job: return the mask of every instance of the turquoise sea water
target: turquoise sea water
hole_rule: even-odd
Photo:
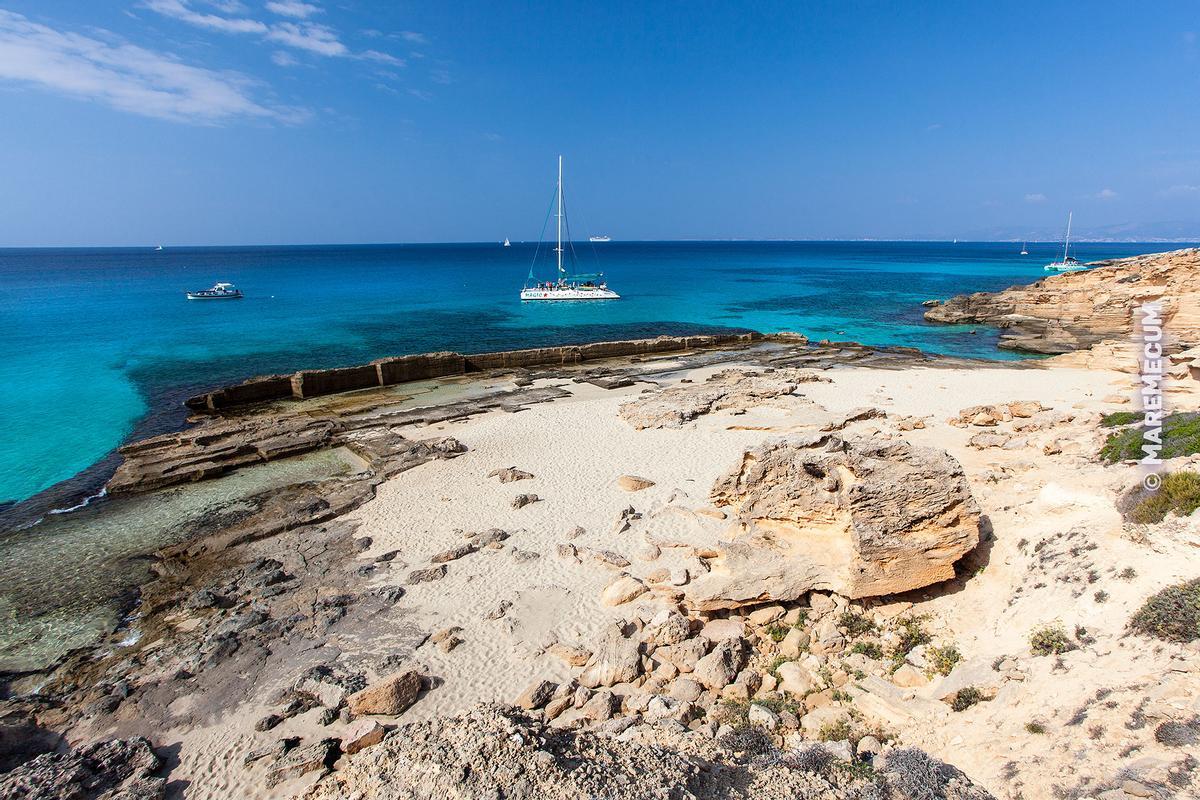
[[[581,270],[603,269],[622,301],[523,305],[516,297],[534,256],[534,245],[441,245],[127,249],[0,249],[0,502],[23,500],[100,462],[126,438],[178,425],[181,399],[198,390],[258,374],[359,363],[387,355],[449,349],[468,352],[727,329],[793,330],[818,338],[852,339],[879,345],[903,344],[943,353],[991,358],[1012,357],[995,350],[995,332],[924,324],[920,301],[971,291],[993,290],[1038,279],[1057,246],[1032,244],[1026,258],[1010,243],[618,242],[576,245]],[[1084,261],[1167,249],[1161,244],[1081,244],[1074,253]],[[187,302],[183,291],[207,287],[217,280],[233,281],[247,293],[243,301]]]

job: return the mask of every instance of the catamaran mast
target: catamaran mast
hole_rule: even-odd
[[[560,281],[563,273],[562,222],[563,218],[563,200],[562,177],[562,156],[558,156],[558,180],[557,203],[557,244],[556,248],[558,273]]]
[[[1069,212],[1068,226],[1066,234],[1066,238],[1064,246],[1064,250],[1063,263],[1067,261],[1069,245],[1069,241],[1073,212]]]

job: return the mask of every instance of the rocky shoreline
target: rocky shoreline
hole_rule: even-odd
[[[1083,350],[1105,342],[1127,343],[1133,335],[1134,309],[1146,302],[1157,302],[1163,305],[1163,317],[1171,338],[1171,352],[1180,352],[1200,344],[1200,316],[1195,299],[1200,291],[1200,248],[1181,250],[1092,263],[1087,270],[1051,275],[1028,285],[1017,286],[995,293],[983,292],[957,296],[929,308],[924,316],[927,321],[949,324],[986,324],[1002,329],[999,348],[1051,355]]]
[[[732,339],[695,337],[497,354],[493,362],[447,353],[252,381],[199,396],[191,428],[127,445],[108,489],[114,497],[153,497],[309,454],[336,450],[355,466],[344,473],[253,494],[194,520],[179,543],[155,552],[133,616],[122,627],[42,672],[3,675],[0,798],[19,797],[440,797],[529,796],[889,798],[1163,797],[1189,790],[1194,747],[1161,741],[1162,724],[1189,726],[1200,704],[1194,649],[1131,640],[1120,619],[1153,586],[1186,569],[1200,534],[1189,522],[1124,531],[1114,498],[1130,482],[1131,468],[1095,463],[1102,414],[1120,405],[1120,372],[937,359],[910,350],[749,335]],[[1051,658],[1028,645],[1029,630],[1058,616],[1073,623],[1072,647]],[[397,377],[434,381],[426,403]],[[1177,392],[1176,402],[1200,406],[1191,390]],[[1076,477],[1069,492],[1054,482],[1061,473]],[[1101,732],[1080,737],[1077,716]]]

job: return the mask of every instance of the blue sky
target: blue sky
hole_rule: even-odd
[[[1152,9],[1114,2],[801,3],[371,2],[364,0],[0,0],[0,245],[240,244],[536,239],[553,187],[555,155],[564,153],[575,231],[622,238],[1016,238],[1059,235],[1069,209],[1085,235],[1200,236],[1200,8],[1191,2],[1157,2]]]

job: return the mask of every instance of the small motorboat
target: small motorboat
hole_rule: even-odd
[[[231,283],[223,282],[219,282],[209,289],[186,293],[187,299],[192,300],[239,299],[243,298],[243,293]]]

